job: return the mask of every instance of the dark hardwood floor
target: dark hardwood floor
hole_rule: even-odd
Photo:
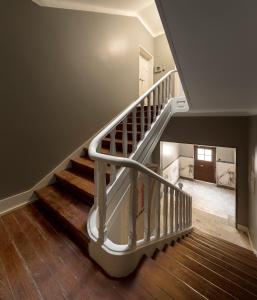
[[[112,299],[125,299],[126,293],[121,292],[126,286],[126,280],[123,281],[111,280],[101,271],[99,267],[90,260],[86,253],[83,253],[65,234],[62,230],[52,226],[47,220],[38,210],[34,203],[0,218],[0,299]],[[146,299],[151,298],[143,288],[141,288],[142,299]]]
[[[50,215],[39,206],[39,201],[0,217],[0,300],[16,299],[20,300],[55,299],[90,299],[94,300],[103,299],[111,300],[120,299],[138,300],[201,299],[257,299],[257,259],[252,252],[201,232],[195,229],[189,236],[172,246],[168,246],[162,251],[156,252],[152,258],[144,258],[135,272],[126,278],[120,279],[113,279],[106,275],[101,268],[92,261],[86,251],[86,247],[79,248],[67,235],[67,229],[59,220]]]

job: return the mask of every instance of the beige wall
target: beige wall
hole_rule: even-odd
[[[156,82],[157,81],[169,71],[175,68],[175,64],[173,59],[169,45],[165,34],[162,34],[154,39],[154,65],[156,66],[160,66],[163,71],[159,73],[155,73],[154,76],[154,82]]]
[[[194,156],[194,145],[190,144],[179,144],[179,150],[180,156],[189,157],[193,158]]]
[[[179,144],[175,143],[165,142],[161,142],[160,145],[160,150],[161,164],[161,168],[162,170],[166,168],[179,157]]]
[[[218,147],[216,149],[216,157],[218,162],[219,160],[224,162],[235,163],[236,161],[236,156],[235,154],[236,150],[232,148]]]
[[[247,163],[248,155],[248,117],[173,117],[163,133],[161,140],[170,142],[206,145],[214,145],[224,147],[231,147],[236,148],[237,152],[237,193],[237,223],[246,226],[248,225],[248,167]]]
[[[1,82],[0,97],[1,101],[0,118],[0,135],[1,139],[0,156],[1,171],[0,176],[0,199],[10,195],[15,194],[30,188],[118,113],[138,97],[139,45],[143,46],[146,50],[153,54],[154,49],[153,38],[136,18],[40,7],[35,4],[30,0],[2,0],[0,13],[1,25],[0,29],[1,35],[0,76]]]
[[[249,230],[255,251],[257,251],[257,116],[252,116],[254,117],[250,117],[249,122]]]

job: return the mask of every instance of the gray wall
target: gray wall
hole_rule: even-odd
[[[247,163],[248,155],[248,117],[174,117],[169,123],[162,136],[161,140],[170,142],[196,144],[213,146],[230,147],[236,148],[237,152],[237,184],[238,182],[237,191],[237,223],[246,226],[248,222],[248,167]]]
[[[1,171],[0,176],[0,199],[30,188],[38,181],[118,113],[138,97],[139,44],[152,54],[154,49],[152,37],[136,18],[39,7],[30,0],[2,0],[0,6],[0,17],[1,21],[0,74],[1,85],[0,92],[1,103],[0,116],[0,135],[1,139],[0,156]]]
[[[156,82],[157,81],[169,71],[175,68],[175,64],[173,59],[169,45],[165,34],[162,34],[154,39],[154,65],[162,67],[163,71],[159,73],[155,73],[154,76],[154,82]]]
[[[253,244],[253,245],[256,251],[257,249],[257,216],[256,218],[257,212],[257,116],[254,116],[249,118],[249,230]]]

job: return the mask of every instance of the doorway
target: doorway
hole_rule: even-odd
[[[216,183],[216,148],[214,147],[210,147],[194,145],[194,160],[195,158],[194,167],[194,179],[212,183]]]
[[[141,47],[139,49],[139,96],[143,95],[153,84],[153,57],[151,54]]]
[[[201,230],[217,236],[229,241],[237,243],[241,246],[245,247],[249,247],[249,241],[245,235],[236,228],[237,218],[236,220],[237,191],[236,174],[237,170],[236,165],[236,149],[228,147],[209,145],[189,144],[161,141],[159,150],[160,154],[160,168],[162,176],[173,184],[181,188],[192,196],[192,208],[193,226]],[[207,170],[206,174],[202,174],[203,170]],[[195,164],[199,164],[198,168]]]

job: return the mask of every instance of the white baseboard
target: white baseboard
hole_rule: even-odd
[[[240,224],[237,224],[237,229],[241,231],[246,233],[248,236],[251,248],[254,254],[257,256],[257,250],[254,248],[250,232],[248,227]]]
[[[29,203],[35,200],[34,193],[33,195],[33,190],[29,190],[22,193],[0,200],[0,216],[8,213],[20,207],[24,206]]]
[[[248,227],[240,224],[237,224],[237,229],[248,234],[249,232]]]
[[[14,210],[31,202],[36,200],[36,196],[33,191],[35,191],[54,182],[55,181],[54,174],[62,170],[66,169],[69,165],[72,158],[82,155],[83,151],[83,150],[89,143],[91,139],[81,146],[76,150],[62,162],[42,179],[37,183],[30,189],[24,192],[0,200],[0,215],[3,215],[8,213]]]
[[[35,197],[34,191],[35,191],[54,182],[55,181],[54,174],[60,171],[65,169],[69,166],[70,162],[71,159],[82,155],[84,148],[87,147],[91,139],[90,139],[82,145],[77,149],[69,156],[55,168],[49,173],[41,180],[37,183],[30,189],[26,191],[0,200],[0,215],[3,215],[10,212],[35,200],[36,200],[36,195]]]

